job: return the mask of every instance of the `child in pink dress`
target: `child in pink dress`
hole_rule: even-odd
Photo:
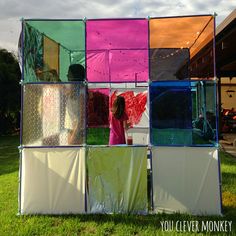
[[[125,112],[125,101],[124,97],[120,96],[118,96],[114,102],[112,106],[111,110],[109,114],[110,130],[109,145],[124,144],[126,144],[125,135],[125,130],[128,129],[128,125],[127,123],[128,117],[126,113]]]

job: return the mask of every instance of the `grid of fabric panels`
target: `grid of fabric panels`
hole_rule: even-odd
[[[141,19],[100,19],[78,20],[24,20],[21,47],[23,73],[21,139],[23,150],[21,159],[20,214],[31,214],[108,213],[135,213],[142,214],[147,212],[147,155],[149,151],[143,145],[151,147],[153,160],[151,167],[153,183],[151,187],[154,193],[153,198],[155,212],[164,211],[177,211],[195,214],[220,214],[220,180],[218,170],[219,166],[217,147],[217,83],[215,79],[214,40],[214,15],[199,16],[169,17]],[[133,145],[112,147],[107,145],[109,137],[109,110],[117,95],[124,96],[126,104],[126,111],[132,128],[126,134],[127,138],[132,137]],[[83,67],[83,77],[78,81],[72,81],[70,68],[74,63]],[[214,202],[209,200],[214,196],[207,191],[207,184],[212,185],[211,189],[215,196]],[[196,184],[197,188],[192,190],[191,183]],[[63,203],[66,198],[71,199],[70,203]],[[77,152],[71,145],[79,146]],[[190,161],[197,167],[195,171]],[[37,182],[40,188],[35,188]],[[60,192],[65,187],[65,192]]]

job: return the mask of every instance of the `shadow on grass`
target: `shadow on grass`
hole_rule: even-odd
[[[236,218],[236,207],[234,206],[223,206],[222,212],[223,210],[223,216],[227,219],[231,219],[231,220]],[[236,225],[235,226],[236,228]]]
[[[0,175],[2,175],[18,171],[19,165],[19,153],[18,149],[19,143],[19,136],[0,136]]]
[[[233,165],[231,164],[235,165],[236,163],[236,158],[232,155],[231,154],[226,152],[220,151],[219,154],[221,162],[221,164],[229,165]]]
[[[224,172],[222,174],[222,181],[223,185],[226,185],[228,187],[227,185],[229,185],[233,188],[231,189],[235,189],[234,183],[236,183],[236,173],[232,173]]]

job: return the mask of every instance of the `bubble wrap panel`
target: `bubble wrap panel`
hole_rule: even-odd
[[[24,85],[23,100],[24,98],[23,107],[23,145],[28,146],[44,146],[77,145],[85,143],[85,129],[86,125],[85,118],[85,86],[81,83],[74,84],[30,84]]]

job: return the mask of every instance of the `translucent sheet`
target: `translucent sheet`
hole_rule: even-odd
[[[113,103],[117,96],[123,96],[125,99],[125,109],[126,113],[128,116],[128,122],[131,126],[132,127],[149,127],[149,108],[147,100],[147,88],[142,88],[122,89],[118,88],[116,89],[111,89],[110,102],[110,107],[111,109]]]
[[[217,124],[217,81],[191,81],[192,107],[192,115],[193,137],[193,145],[205,144],[212,145],[217,145],[218,140],[217,129],[218,129]]]
[[[86,39],[87,53],[87,78],[89,82],[121,82],[144,81],[148,81],[148,22],[145,18],[139,20],[135,19],[133,20],[87,20],[86,25],[87,35]]]
[[[29,25],[29,24],[25,23],[24,26],[24,35],[23,56],[24,76],[24,81],[30,82],[31,81],[37,81],[38,79],[36,74],[37,70],[37,68],[43,68],[43,35],[37,30]]]
[[[196,54],[197,50],[212,39],[214,35],[214,16],[190,16],[186,17],[156,18],[150,19],[149,25],[150,27],[150,48],[189,48],[191,57]]]
[[[156,18],[150,19],[149,23],[150,35],[149,34],[150,42],[150,50],[151,68],[150,66],[151,74],[151,80],[185,79],[189,78],[214,79],[214,66],[213,49],[214,27],[214,16],[190,16],[188,17],[178,17]],[[189,54],[188,58],[184,59],[183,50]],[[204,47],[208,44],[207,48]],[[204,51],[200,51],[204,48]]]
[[[60,58],[59,60],[60,53],[59,55],[60,49],[60,45],[53,40],[45,36],[43,38],[43,61],[46,66],[51,69],[51,75],[53,78],[42,78],[43,81],[53,81],[54,78],[54,82],[55,81],[59,81],[59,72],[60,74],[59,68],[59,64]],[[43,76],[48,73],[42,73]]]
[[[191,88],[189,82],[157,82],[151,84],[150,89],[151,113],[151,143],[155,145],[190,145],[192,138],[191,139],[192,131],[192,119],[191,96]]]
[[[159,49],[150,49],[150,69],[151,73],[150,77],[151,81],[168,80],[184,80],[189,79],[189,66],[190,60],[189,49],[185,48],[181,49],[175,48],[161,48]]]
[[[147,213],[147,149],[144,147],[92,147],[88,149],[87,167],[88,169],[88,202],[90,209],[88,210],[92,213]]]
[[[88,127],[109,127],[108,116],[109,118],[109,97],[110,89],[103,88],[100,88],[96,89],[88,89],[88,98],[87,102],[88,112]]]
[[[32,149],[28,148],[22,151],[21,181],[20,200],[20,214],[76,214],[85,213],[85,148],[72,148],[68,149],[62,148],[51,149],[44,148],[38,149],[34,148]]]
[[[216,104],[216,83],[213,81],[203,81],[171,81],[155,82],[151,83],[150,88],[151,119],[151,143],[155,145],[163,145],[168,146],[177,145],[190,146],[195,145],[212,146],[216,145],[217,140],[216,113],[217,115]]]
[[[170,147],[153,147],[152,150],[153,182],[153,192],[154,212],[163,212],[172,213],[176,212],[199,215],[221,215],[220,183],[219,181],[218,150],[215,148],[210,148]]]
[[[67,145],[81,144],[85,143],[85,86],[82,84],[29,84],[24,86],[23,123],[23,145],[32,146],[44,146]]]
[[[67,81],[67,72],[70,64],[80,64],[85,65],[85,26],[83,20],[25,20],[24,23],[24,80],[27,82],[48,81],[52,82],[56,80],[59,81]]]
[[[123,96],[125,99],[126,114],[128,115],[128,123],[130,124],[130,128],[128,130],[126,135],[130,137],[132,137],[133,143],[134,144],[142,144],[147,145],[149,142],[149,105],[147,96],[147,88],[143,87],[144,88],[121,88],[111,89],[110,104],[111,107],[117,95]]]

